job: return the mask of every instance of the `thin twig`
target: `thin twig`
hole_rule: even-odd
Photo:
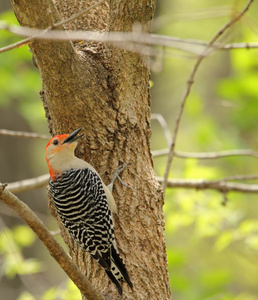
[[[247,4],[243,10],[227,23],[217,32],[208,44],[203,53],[198,59],[195,64],[187,82],[186,88],[182,99],[180,105],[179,111],[176,118],[175,127],[173,133],[170,149],[167,161],[166,168],[164,175],[163,186],[164,192],[165,190],[167,185],[168,177],[172,161],[174,156],[174,152],[177,135],[185,104],[189,94],[191,90],[192,84],[193,86],[195,76],[200,65],[206,56],[210,48],[221,36],[221,35],[235,23],[240,20],[240,19],[246,12],[249,8],[253,0],[249,0]]]
[[[251,174],[247,175],[234,175],[225,177],[221,180],[226,181],[238,181],[242,180],[240,181],[249,180],[254,180],[258,179],[258,174]]]
[[[242,49],[249,49],[253,48],[254,49],[258,48],[258,44],[257,42],[253,42],[247,43],[248,42],[244,42],[242,43],[233,43],[219,46],[218,45],[219,49],[223,50],[227,50]]]
[[[39,134],[30,132],[16,131],[8,130],[4,129],[0,129],[0,135],[13,136],[18,137],[33,138],[37,138],[49,140],[51,138],[47,135]]]
[[[258,179],[258,174],[250,174],[248,175],[238,175],[225,177],[219,180],[211,181],[203,179],[193,180],[195,179],[168,179],[168,187],[184,187],[200,189],[207,189],[209,184],[213,190],[215,182],[223,182],[241,180],[241,181]],[[36,178],[28,179],[8,184],[6,188],[11,192],[17,194],[26,191],[46,186],[49,179],[49,174],[45,174]],[[255,190],[252,188],[258,186],[257,185],[248,184],[244,186],[247,192],[250,192],[251,189],[255,193]],[[161,177],[158,177],[158,180],[161,184],[163,181]],[[245,192],[245,190],[238,189],[241,192]],[[215,185],[219,187],[219,184]]]
[[[210,7],[212,8],[197,9],[188,11],[178,12],[174,11],[171,15],[171,12],[168,13],[155,18],[153,22],[153,31],[156,31],[162,28],[167,25],[178,21],[182,22],[193,21],[197,20],[206,19],[210,20],[212,18],[216,18],[225,16],[229,16],[232,12],[232,10],[231,6],[226,5],[228,6]]]
[[[62,230],[58,229],[54,231],[49,232],[54,236],[59,235],[60,235],[61,231]]]
[[[169,145],[171,140],[171,136],[169,128],[166,121],[163,116],[162,114],[156,113],[152,113],[151,115],[151,119],[153,120],[157,120],[161,126],[163,130],[167,144],[168,147]]]
[[[221,180],[211,181],[213,180],[197,179],[168,179],[167,182],[167,187],[170,188],[186,188],[190,189],[203,190],[207,189],[221,191],[219,192],[226,193],[231,192],[252,193],[258,193],[258,185],[256,184],[248,184],[229,182]],[[157,179],[160,184],[163,184],[164,180],[163,177],[158,177]]]
[[[6,52],[13,49],[18,48],[24,45],[30,44],[33,39],[63,40],[69,40],[73,41],[84,40],[102,42],[109,42],[125,50],[131,51],[139,53],[146,55],[153,56],[164,55],[164,49],[160,49],[156,48],[146,45],[142,44],[141,35],[139,35],[137,39],[128,37],[128,32],[126,32],[127,36],[123,37],[123,33],[114,33],[110,32],[106,33],[99,33],[92,31],[65,31],[57,30],[59,31],[43,30],[32,31],[37,35],[33,35],[21,41],[2,48],[0,48],[0,53]],[[154,35],[144,34],[144,40],[149,36],[151,44],[166,47],[168,47],[194,54],[194,58],[202,52],[202,51],[195,49],[192,47],[183,46],[179,44],[175,41],[175,45],[172,37],[165,37],[164,35],[164,40],[162,42],[162,36],[159,41]],[[0,29],[4,29],[18,35],[24,35],[21,30],[18,34],[18,32],[5,25],[4,26],[0,24]],[[171,55],[167,54],[164,56],[168,57]],[[172,38],[171,42],[167,41]],[[127,40],[126,44],[122,43]],[[196,45],[200,45],[197,42]],[[30,30],[31,34],[33,32]],[[28,31],[25,32],[28,34]]]
[[[183,40],[176,37],[172,37],[156,34],[151,34],[139,32],[105,32],[87,31],[51,30],[51,28],[43,29],[45,30],[13,25],[9,25],[1,20],[0,25],[0,29],[8,31],[16,35],[30,37],[33,39],[67,41],[65,40],[70,40],[74,41],[83,40],[101,42],[132,42],[140,44],[147,44],[163,46],[172,47],[176,47],[176,44],[181,43],[195,44],[197,45],[204,46],[200,43],[206,43],[192,40]],[[200,51],[196,52],[189,49],[190,50],[185,50],[196,54],[200,54]]]
[[[249,156],[253,157],[258,158],[258,152],[248,149],[238,149],[234,150],[229,150],[209,152],[192,152],[174,151],[174,156],[180,158],[185,158],[206,159],[215,159],[233,156]],[[160,124],[163,130],[168,147],[171,140],[171,134],[167,123],[163,116],[160,114],[154,113],[150,116],[152,120],[157,120]],[[159,149],[161,150],[156,150],[152,151],[152,155],[153,157],[164,156],[169,154],[169,149]]]
[[[256,158],[258,158],[258,152],[248,149],[239,149],[235,150],[229,150],[213,152],[192,152],[174,151],[174,156],[180,158],[186,158],[205,159],[216,159],[234,156],[250,156]],[[169,149],[159,149],[161,150],[156,150],[152,151],[152,155],[153,157],[164,156],[169,154]]]
[[[37,177],[29,179],[19,181],[8,184],[7,189],[11,192],[16,194],[34,189],[39,188],[40,188],[47,185],[49,178],[49,174],[44,174],[44,175]]]
[[[12,25],[8,25],[4,22],[0,22],[0,28],[21,36],[29,36],[29,37],[17,43],[1,48],[0,49],[0,53],[29,44],[34,39],[63,40],[70,40],[74,41],[83,40],[102,42],[112,42],[117,46],[126,50],[133,51],[152,56],[160,54],[162,51],[151,46],[160,46],[172,48],[202,56],[204,52],[203,48],[207,49],[209,43],[203,41],[191,39],[184,39],[176,37],[172,37],[163,35],[143,33],[139,32],[106,32],[84,31],[76,31],[50,30],[68,22],[76,18],[73,15],[72,17],[55,24],[44,30]],[[249,49],[258,47],[258,43],[235,43],[226,45],[219,43],[215,43],[208,48],[215,50]],[[86,10],[78,14],[82,15]],[[198,46],[194,49],[192,45]],[[206,52],[206,56],[211,53]],[[127,44],[123,44],[126,40]]]
[[[0,53],[6,52],[13,49],[19,48],[23,46],[27,45],[31,43],[31,38],[27,38],[25,39],[24,39],[20,41],[10,45],[0,48]]]
[[[58,263],[75,284],[79,288],[81,292],[87,299],[104,300],[104,298],[90,283],[87,278],[83,275],[79,269],[73,262],[60,245],[51,234],[40,219],[36,216],[32,210],[24,203],[9,191],[5,189],[5,185],[0,185],[0,198],[4,203],[18,214],[31,228],[35,232],[39,238],[43,243],[51,255]]]

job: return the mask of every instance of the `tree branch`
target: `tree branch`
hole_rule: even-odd
[[[174,151],[174,156],[178,157],[179,158],[186,158],[207,159],[215,159],[233,156],[250,156],[256,158],[258,158],[258,152],[248,149],[235,149],[233,150],[216,151],[212,152],[192,152]],[[160,114],[155,113],[151,115],[151,119],[153,120],[157,120],[160,124],[163,130],[164,135],[168,146],[169,146],[171,139],[171,134],[167,123],[163,116]],[[168,155],[170,150],[168,149],[158,149],[160,150],[156,150],[152,151],[152,156],[155,157],[161,156]]]
[[[49,174],[44,174],[44,175],[37,177],[29,179],[19,181],[11,183],[10,182],[6,188],[11,192],[16,194],[38,188],[40,188],[47,185],[49,178]]]
[[[256,184],[245,184],[241,183],[227,182],[225,179],[212,181],[213,180],[197,179],[196,180],[190,179],[168,179],[167,182],[167,187],[172,188],[185,188],[190,189],[203,190],[207,189],[216,190],[222,193],[234,192],[249,193],[258,193],[258,185]],[[161,177],[157,177],[159,184],[163,184],[165,180]]]
[[[93,287],[85,276],[81,272],[78,267],[74,264],[69,256],[68,256],[60,245],[50,233],[41,220],[33,213],[29,207],[9,191],[5,189],[6,185],[0,183],[0,199],[20,216],[37,235],[43,243],[51,255],[63,269],[66,273],[80,290],[81,292],[86,298],[94,300],[104,300],[104,297]]]
[[[171,136],[169,128],[166,121],[163,116],[162,114],[156,113],[152,113],[151,116],[151,120],[157,120],[161,126],[163,130],[164,134],[167,144],[168,147],[169,145],[171,140]]]
[[[248,149],[236,149],[234,150],[215,151],[213,152],[190,152],[178,151],[174,151],[174,156],[180,158],[186,158],[205,159],[216,159],[234,156],[250,156],[256,158],[258,158],[258,152]],[[164,156],[169,154],[169,149],[159,149],[161,150],[156,150],[152,151],[152,153],[153,157]]]
[[[11,44],[7,46],[0,48],[0,53],[3,53],[9,51],[13,49],[19,48],[23,46],[27,45],[31,43],[31,37],[30,37],[28,38],[27,38],[13,44]]]
[[[51,138],[47,135],[39,134],[30,132],[16,131],[8,130],[4,129],[0,129],[0,135],[13,136],[18,137],[33,138],[37,138],[49,140]]]
[[[24,36],[30,36],[25,39],[16,43],[0,48],[0,53],[1,53],[30,44],[33,39],[64,40],[75,40],[73,41],[84,40],[102,42],[112,42],[123,49],[141,53],[147,55],[157,55],[163,53],[163,50],[153,48],[152,46],[160,46],[177,49],[183,51],[197,55],[203,55],[203,49],[208,47],[209,43],[200,40],[188,39],[183,39],[178,37],[174,37],[156,34],[150,34],[138,32],[111,32],[99,33],[92,31],[75,31],[53,30],[51,29],[56,28],[73,20],[84,14],[92,8],[103,2],[102,0],[91,7],[69,18],[59,22],[44,30],[30,28],[12,25],[8,25],[4,22],[0,22],[0,29],[5,30],[17,35]],[[226,50],[258,48],[258,42],[252,42],[248,43],[244,42],[242,43],[235,43],[227,44],[215,43],[209,47],[215,52],[217,50]],[[126,40],[129,44],[123,44]],[[193,49],[193,45],[197,47]]]
[[[204,179],[200,179],[196,180],[192,179],[168,179],[168,187],[181,187],[201,189],[206,189],[210,188],[214,190],[214,186],[219,188],[215,188],[221,191],[222,187],[221,188],[222,182],[230,181],[237,180],[251,180],[258,179],[258,174],[250,174],[248,175],[238,175],[225,177],[219,180],[211,181]],[[18,193],[46,186],[49,178],[49,174],[44,174],[44,175],[30,179],[28,179],[8,184],[6,188],[11,192]],[[256,193],[256,189],[258,190],[258,185],[248,184],[236,184],[239,189],[233,191],[246,192],[252,192]],[[226,188],[230,188],[236,185],[233,183],[226,183]],[[157,177],[159,182],[159,183],[163,183],[162,177]],[[216,183],[219,182],[219,184]]]
[[[0,22],[0,30],[6,30],[16,35],[25,36],[30,39],[47,40],[65,41],[70,40],[74,41],[83,40],[99,42],[112,42],[116,43],[123,42],[132,42],[142,44],[148,44],[176,48],[197,54],[200,54],[200,51],[197,52],[189,49],[187,50],[180,46],[175,46],[179,43],[195,44],[201,46],[205,45],[205,42],[200,42],[192,40],[185,40],[175,37],[166,36],[157,34],[153,34],[143,33],[139,30],[131,32],[103,32],[75,30],[71,31],[67,30],[53,30],[50,28],[55,28],[67,22],[64,20],[55,24],[54,24],[46,29],[39,29],[21,26],[13,25],[9,25],[3,21]]]
[[[163,186],[164,191],[165,191],[167,184],[170,168],[174,155],[175,145],[179,127],[183,112],[186,101],[191,90],[192,84],[193,86],[195,76],[200,65],[206,56],[209,50],[225,31],[229,29],[233,24],[240,20],[242,16],[246,13],[250,6],[253,1],[254,0],[249,0],[244,9],[227,23],[217,32],[208,44],[204,51],[203,51],[202,55],[200,55],[195,64],[187,82],[186,88],[183,97],[181,101],[179,110],[176,118],[175,127],[173,133],[170,149],[167,161],[166,168],[164,175]]]

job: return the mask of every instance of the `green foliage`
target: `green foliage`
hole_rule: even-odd
[[[17,226],[12,230],[12,234],[13,238],[17,245],[21,246],[22,247],[27,247],[31,245],[35,240],[35,235],[33,231],[29,228],[26,226]]]
[[[81,299],[81,295],[78,289],[75,285],[71,280],[68,280],[67,282],[67,286],[61,287],[54,287],[45,292],[43,296],[42,295],[42,300],[53,300],[57,299],[68,300],[76,300]]]
[[[3,109],[14,106],[18,113],[22,115],[30,124],[32,126],[36,126],[35,124],[41,121],[45,120],[43,107],[39,97],[39,92],[41,88],[41,81],[38,70],[32,65],[32,56],[27,46],[19,48],[7,52],[1,53],[0,68],[0,88],[1,92],[0,103],[0,107]],[[22,39],[6,31],[0,30],[0,47],[3,47],[21,40]],[[6,12],[0,15],[0,19],[3,20],[9,24],[18,24],[13,12],[12,11]]]
[[[227,206],[220,205],[224,196],[215,191],[196,191],[188,189],[167,189],[164,210],[166,225],[166,237],[169,271],[173,300],[256,300],[258,293],[257,283],[258,273],[258,227],[257,214],[258,208],[257,195],[229,193]],[[192,151],[197,152],[244,148],[257,149],[258,86],[257,81],[258,59],[258,49],[221,52],[206,59],[199,71],[185,107],[176,145],[176,150]],[[2,110],[12,108],[34,128],[46,127],[42,105],[38,93],[42,86],[38,70],[32,65],[31,56],[27,46],[0,54],[0,106]],[[175,1],[159,1],[157,15],[168,15],[168,20],[158,33],[174,36],[207,40],[224,24],[235,11],[241,9],[243,1],[191,1]],[[167,121],[172,132],[180,100],[196,57],[177,51],[166,52],[173,57],[165,61],[164,70],[157,75],[153,75],[150,83],[152,94],[152,111],[163,115]],[[0,232],[0,250],[2,262],[0,269],[2,275],[12,279],[23,274],[36,273],[42,271],[42,262],[38,259],[26,258],[24,253],[33,246],[35,235],[25,226],[17,226]],[[177,178],[200,179],[218,179],[230,175],[257,172],[257,162],[252,158],[237,157],[217,160],[174,159],[170,176]],[[61,286],[53,283],[51,281],[42,296],[42,300],[62,299],[73,300],[80,299],[80,293],[71,281]],[[246,24],[252,21],[250,15],[234,27],[236,38],[240,41],[257,41],[257,30],[250,30]],[[166,147],[164,136],[159,126],[153,124],[152,149],[160,149]],[[18,41],[19,38],[1,29],[0,34],[0,48]],[[166,158],[154,158],[156,175],[164,175]],[[38,298],[24,288],[17,300],[33,300]],[[1,15],[0,19],[12,24],[18,23],[11,11]],[[233,34],[230,30],[222,43],[232,39]],[[256,19],[257,3],[253,3],[254,8],[250,9]],[[35,151],[33,162],[37,164],[39,151]],[[40,255],[37,249],[34,255]],[[192,44],[189,48],[197,49]]]
[[[30,293],[28,291],[24,291],[18,298],[17,300],[36,300],[36,297],[35,297]]]
[[[25,259],[22,254],[21,250],[25,247],[31,246],[35,239],[35,236],[31,229],[26,226],[18,226],[12,230],[5,228],[0,233],[0,252],[4,258],[3,263],[1,267],[1,273],[8,277],[8,278],[12,278],[17,275],[21,275],[35,273],[39,272],[41,268],[40,262],[36,259],[28,258],[30,259]]]
[[[253,126],[257,120],[258,108],[257,96],[258,92],[257,78],[258,58],[258,50],[249,51],[247,56],[247,50],[239,50],[231,53],[232,71],[232,77],[226,78],[222,80],[218,85],[218,93],[231,104],[234,108],[234,112],[230,117],[233,123],[238,126],[238,128],[244,132],[248,132],[248,133],[254,129]],[[249,116],[247,118],[242,116]]]
[[[257,298],[258,259],[257,255],[258,233],[257,212],[258,208],[257,195],[231,193],[227,195],[228,202],[226,206],[221,205],[224,196],[215,191],[198,191],[183,189],[167,189],[164,208],[166,227],[166,240],[172,299],[179,300],[227,300],[236,299],[240,300]],[[237,50],[222,52],[206,60],[199,71],[184,109],[175,150],[199,152],[247,148],[257,150],[258,87],[257,82],[258,58],[258,49]],[[152,97],[154,113],[162,113],[173,131],[176,115],[186,82],[191,71],[192,60],[174,58],[165,65],[163,72],[153,77]],[[257,173],[257,164],[255,158],[234,157],[225,159],[208,160],[182,159],[174,158],[169,177],[173,178],[204,179],[216,180],[231,175]],[[222,17],[207,23],[200,20],[191,22],[173,22],[159,30],[163,34],[183,36],[205,40],[220,28],[220,22],[226,23]],[[236,25],[237,39],[241,42],[257,41],[257,31],[248,29],[245,22],[244,26]],[[188,5],[184,9],[185,16],[197,9],[196,2],[188,0],[186,4],[182,2],[174,3],[173,12],[176,16],[176,7]],[[154,127],[152,143],[154,149],[164,148],[164,143],[158,143],[163,134],[159,128]],[[163,176],[166,163],[166,158],[154,158],[155,173]],[[197,4],[205,7],[208,14],[210,3],[201,1]],[[161,9],[167,9],[168,2]],[[203,26],[196,26],[199,22]]]
[[[43,300],[54,300],[58,299],[67,300],[77,300],[81,299],[81,294],[78,289],[71,280],[67,280],[67,285],[63,285],[62,287],[53,287],[44,292],[44,293],[40,299]],[[37,300],[37,297],[36,297],[29,292],[27,291],[26,291],[21,294],[17,300]]]

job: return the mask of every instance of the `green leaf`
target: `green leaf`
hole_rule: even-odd
[[[168,264],[173,268],[174,267],[179,267],[183,265],[184,264],[186,259],[184,250],[182,249],[173,249],[169,248],[167,251],[168,260]]]
[[[239,230],[242,235],[247,235],[257,232],[258,234],[258,221],[256,220],[246,220],[242,222],[241,222],[239,226]]]
[[[43,294],[43,295],[41,300],[54,300],[60,298],[59,292],[57,291],[57,287],[53,287],[49,289]]]
[[[200,279],[201,284],[202,284],[207,287],[211,287],[215,288],[216,287],[220,287],[220,288],[227,285],[227,283],[229,283],[232,277],[231,271],[230,270],[222,269],[218,269],[214,270],[209,270],[202,273],[201,272]]]
[[[74,281],[68,280],[67,290],[64,291],[63,298],[65,300],[76,300],[80,299],[81,295],[80,291],[79,290],[75,284],[72,282]]]
[[[248,246],[254,250],[256,250],[257,252],[258,248],[258,235],[252,235],[248,237],[245,241]]]
[[[32,294],[27,291],[24,291],[18,298],[17,300],[37,300]]]
[[[215,249],[220,252],[224,250],[225,248],[229,246],[234,239],[234,232],[233,232],[229,230],[227,231],[225,231],[221,234],[218,237],[215,244]]]
[[[27,247],[32,245],[35,240],[35,235],[33,231],[27,226],[23,225],[22,225],[15,227],[13,230],[13,237],[15,242],[22,247]]]

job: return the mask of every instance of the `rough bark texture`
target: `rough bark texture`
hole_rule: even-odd
[[[164,234],[163,193],[155,177],[150,149],[150,116],[149,69],[148,58],[142,55],[120,49],[107,44],[87,43],[75,47],[71,42],[35,41],[30,46],[37,62],[42,77],[43,87],[43,100],[51,134],[68,133],[81,126],[85,135],[77,149],[77,155],[92,164],[99,172],[107,184],[110,180],[113,172],[121,162],[133,162],[122,176],[123,180],[134,189],[129,189],[116,182],[114,196],[118,206],[118,214],[115,218],[115,230],[118,248],[123,258],[134,286],[133,292],[124,284],[123,299],[169,299],[170,295]],[[131,31],[135,23],[139,23],[144,32],[150,31],[150,22],[153,17],[155,5],[155,0],[130,1],[126,0],[114,0],[100,5],[85,16],[65,26],[65,29],[77,29],[111,31]],[[53,3],[49,0],[12,0],[15,13],[22,26],[46,28],[55,22],[72,15],[94,3],[94,1],[72,0],[57,0]],[[63,238],[68,246],[71,256],[80,268],[107,299],[120,299],[115,287],[109,280],[103,270],[87,255],[76,246],[61,226]],[[50,205],[52,211],[55,216],[54,208]]]

